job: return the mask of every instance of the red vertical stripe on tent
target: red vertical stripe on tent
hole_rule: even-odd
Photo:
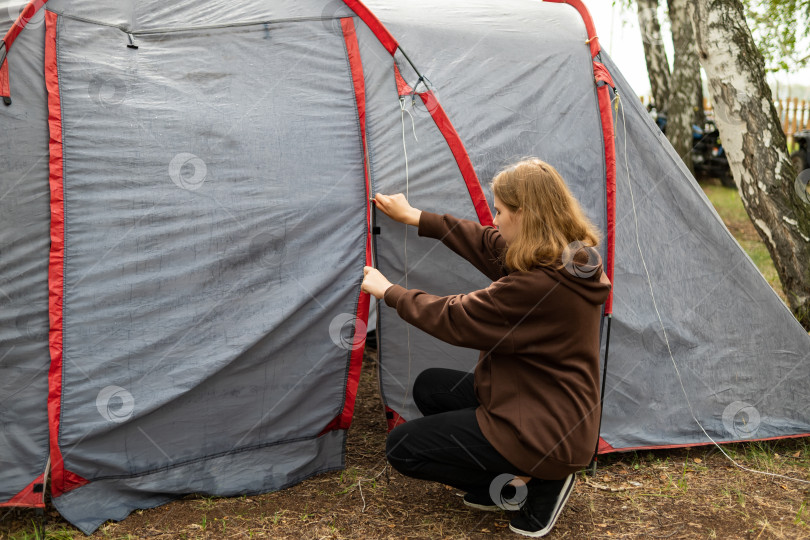
[[[493,219],[487,201],[469,157],[459,135],[453,126],[442,107],[439,103],[432,91],[418,93],[432,117],[437,127],[444,137],[459,167],[478,217],[480,223],[485,226],[493,225]]]
[[[369,28],[375,35],[389,53],[393,55],[398,47],[398,43],[389,32],[377,18],[362,2],[355,0],[344,0],[344,2]]]
[[[613,283],[614,277],[615,232],[616,166],[613,118],[608,84],[604,84],[597,89],[598,100],[603,133],[606,174],[606,204],[607,226],[607,250],[606,273],[609,280]],[[613,286],[605,303],[605,314],[612,314],[613,294]]]
[[[357,108],[361,135],[365,189],[366,223],[366,242],[365,265],[371,267],[371,236],[370,191],[366,129],[366,105],[363,69],[354,23],[351,18],[342,18],[341,24],[349,62]],[[355,321],[354,335],[345,392],[344,408],[324,429],[322,433],[337,429],[348,429],[351,423],[361,372],[368,320],[370,298],[368,293],[360,291]]]
[[[576,9],[582,18],[585,25],[588,38],[587,43],[590,48],[592,58],[596,56],[601,50],[593,21],[587,7],[583,4],[581,0],[544,0],[553,3],[565,3],[570,5]]]
[[[607,251],[606,272],[608,278],[613,284],[614,278],[615,231],[616,163],[613,120],[609,90],[607,85],[601,85],[597,91],[599,108],[603,134],[606,172]],[[589,12],[581,0],[544,0],[553,3],[566,3],[577,9],[584,23],[588,37],[588,43],[592,59],[601,51],[593,22]],[[611,76],[603,64],[593,61],[595,82],[602,81],[614,87]],[[612,314],[614,286],[605,304],[605,314]]]
[[[41,508],[45,508],[44,499],[44,473],[41,474],[27,486],[16,495],[4,503],[0,503],[0,507],[18,507]],[[39,491],[34,491],[35,486],[39,485]]]
[[[64,283],[64,181],[62,124],[56,48],[57,14],[50,12],[45,12],[46,30],[44,64],[46,89],[48,94],[49,152],[49,176],[51,221],[50,228],[51,246],[49,258],[48,284],[49,292],[49,347],[51,359],[49,374],[48,414],[51,461],[51,477],[52,493],[54,497],[87,483],[84,479],[65,469],[58,441],[61,410],[63,337],[62,330]]]
[[[6,58],[0,65],[0,96],[5,97],[10,97],[10,86],[9,79],[8,62]]]

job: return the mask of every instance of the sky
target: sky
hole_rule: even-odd
[[[642,41],[635,10],[624,9],[612,5],[612,0],[582,0],[591,13],[603,49],[607,51],[637,94],[647,96],[650,92]],[[785,98],[791,84],[810,84],[810,69],[806,68],[793,73],[770,76],[771,81],[779,80],[780,96]],[[673,53],[672,48],[671,35],[668,31],[668,25],[662,28],[665,47],[671,63]],[[659,20],[663,20],[665,13],[662,7],[659,11]]]

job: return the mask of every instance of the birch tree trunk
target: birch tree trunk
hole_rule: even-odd
[[[669,13],[675,55],[671,81],[666,133],[669,140],[690,171],[694,173],[691,150],[693,146],[692,125],[695,118],[694,106],[698,93],[701,75],[691,15],[687,8],[688,0],[668,0]]]
[[[657,11],[658,7],[658,0],[637,0],[638,19],[641,32],[652,95],[658,112],[667,112],[669,104],[670,72],[661,34]]]
[[[692,0],[690,6],[696,32],[700,59],[707,75],[709,93],[716,112],[716,120],[735,180],[747,213],[771,254],[792,310],[806,328],[810,328],[810,198],[807,190],[810,179],[806,173],[797,175],[787,153],[786,142],[765,76],[764,61],[756,46],[745,19],[743,7],[739,0]]]
[[[703,128],[705,124],[706,120],[704,102],[703,86],[702,81],[702,76],[699,69],[698,74],[700,78],[698,82],[695,108],[694,123]],[[699,67],[699,61],[696,55],[696,58]],[[697,56],[697,48],[695,48],[695,53]]]

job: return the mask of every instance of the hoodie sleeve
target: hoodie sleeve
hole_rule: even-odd
[[[448,214],[440,215],[429,212],[422,211],[419,223],[418,232],[419,236],[434,238],[439,240],[450,249],[468,261],[494,282],[507,274],[499,261],[500,254],[506,249],[506,244],[498,230],[491,226],[485,227],[473,221],[460,219]]]
[[[385,301],[390,307],[394,307],[401,318],[412,325],[441,340],[453,345],[486,351],[497,349],[504,352],[513,352],[514,344],[511,335],[511,326],[502,312],[490,289],[499,284],[495,283],[490,287],[467,294],[460,294],[443,297],[432,295],[416,289],[406,289],[398,285],[389,287],[384,296]]]

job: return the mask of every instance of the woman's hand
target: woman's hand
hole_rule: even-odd
[[[372,295],[378,299],[382,299],[387,289],[393,285],[376,269],[369,266],[364,266],[364,278],[361,286],[361,290]]]
[[[374,199],[376,203],[376,207],[388,216],[397,221],[409,225],[418,226],[421,214],[421,210],[413,208],[402,193],[398,193],[393,195],[376,194]]]

